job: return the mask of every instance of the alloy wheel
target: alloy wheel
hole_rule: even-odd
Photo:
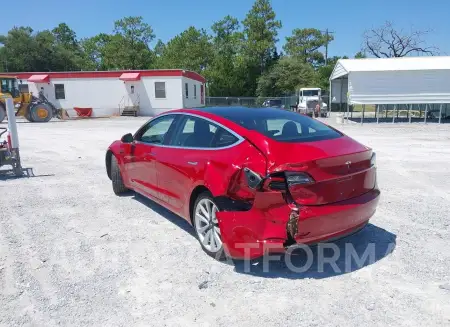
[[[200,241],[206,250],[213,252],[217,252],[222,248],[222,244],[220,231],[216,214],[218,211],[218,207],[214,204],[215,203],[206,197],[198,202],[195,211],[195,215],[194,219],[195,223],[195,228]]]

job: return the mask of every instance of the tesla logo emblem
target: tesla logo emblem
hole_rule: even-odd
[[[350,170],[350,167],[352,162],[350,161],[345,162],[346,166],[347,164],[347,169]]]

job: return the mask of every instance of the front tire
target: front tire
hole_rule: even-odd
[[[223,260],[226,258],[221,238],[221,234],[216,215],[219,209],[213,198],[209,192],[203,192],[198,197],[195,203],[193,211],[193,224],[197,238],[203,250],[210,256],[218,260]]]
[[[119,195],[124,193],[128,191],[123,182],[122,174],[121,174],[117,159],[113,154],[111,157],[111,177],[113,190],[116,195]]]
[[[29,118],[30,122],[47,122],[51,120],[53,116],[53,111],[51,107],[49,105],[40,103],[33,106],[29,108],[29,112],[27,116]]]

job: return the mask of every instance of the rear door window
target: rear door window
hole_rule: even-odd
[[[223,128],[211,122],[201,118],[192,116],[186,116],[177,129],[176,135],[170,145],[181,147],[196,148],[219,148],[231,146],[239,140],[237,137]]]

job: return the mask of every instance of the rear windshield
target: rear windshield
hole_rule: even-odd
[[[294,112],[271,109],[262,109],[244,110],[239,113],[239,109],[229,110],[229,113],[223,112],[220,115],[248,129],[257,131],[272,139],[282,142],[308,142],[333,139],[341,137],[342,134],[322,123],[314,119]]]

